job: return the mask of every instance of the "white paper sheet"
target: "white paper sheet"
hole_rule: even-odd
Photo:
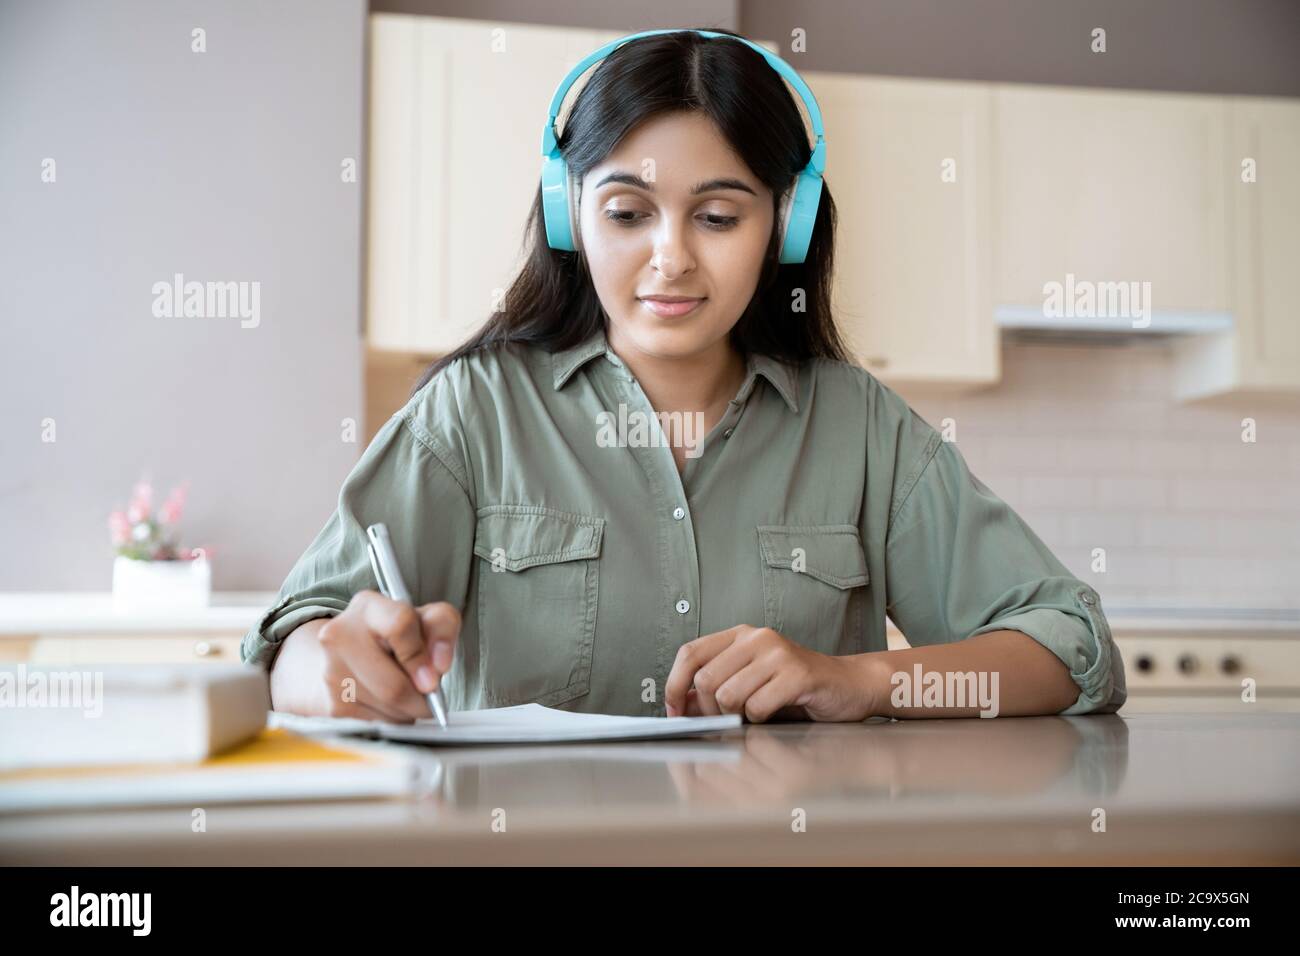
[[[531,703],[508,707],[448,713],[448,727],[442,728],[431,718],[405,724],[350,718],[308,717],[272,712],[268,724],[301,733],[359,735],[402,742],[439,745],[514,743],[533,743],[676,738],[721,732],[740,727],[743,722],[740,713],[708,717],[635,717],[567,712]]]

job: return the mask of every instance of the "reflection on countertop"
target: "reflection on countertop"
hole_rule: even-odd
[[[1116,715],[995,720],[970,719],[895,721],[875,718],[863,724],[753,724],[707,740],[570,746],[473,748],[430,751],[417,756],[423,770],[423,796],[440,806],[466,811],[508,805],[518,808],[693,803],[753,807],[793,800],[852,800],[865,803],[981,797],[996,798],[1056,795],[1098,797],[1116,792],[1128,761],[1128,725]]]

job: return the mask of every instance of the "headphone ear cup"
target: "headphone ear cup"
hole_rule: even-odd
[[[577,177],[572,175],[566,175],[570,226],[573,247],[575,251],[582,251],[580,213],[580,202],[581,184]]]
[[[803,263],[806,259],[814,228],[822,190],[822,178],[815,172],[806,170],[799,175],[795,185],[790,192],[782,227],[781,263]]]
[[[541,181],[543,216],[548,245],[552,248],[563,251],[573,251],[569,191],[569,178],[566,164],[563,157],[558,154],[544,159]]]
[[[784,263],[786,259],[790,219],[796,193],[798,189],[799,181],[798,179],[790,186],[780,207],[779,234],[778,249],[780,262]]]

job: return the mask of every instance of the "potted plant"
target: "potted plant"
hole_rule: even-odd
[[[173,489],[164,503],[154,513],[152,483],[146,478],[136,483],[127,509],[111,511],[108,521],[111,539],[116,552],[113,573],[113,603],[115,609],[124,611],[207,607],[210,598],[211,576],[207,548],[182,549],[178,543],[178,527],[188,493],[189,481]]]

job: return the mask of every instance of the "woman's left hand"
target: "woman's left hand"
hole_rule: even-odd
[[[693,640],[680,648],[665,687],[667,716],[706,716],[738,712],[751,722],[763,722],[773,717],[823,721],[862,721],[873,714],[874,694],[863,655],[838,657],[826,655],[802,647],[770,628],[740,625]]]

